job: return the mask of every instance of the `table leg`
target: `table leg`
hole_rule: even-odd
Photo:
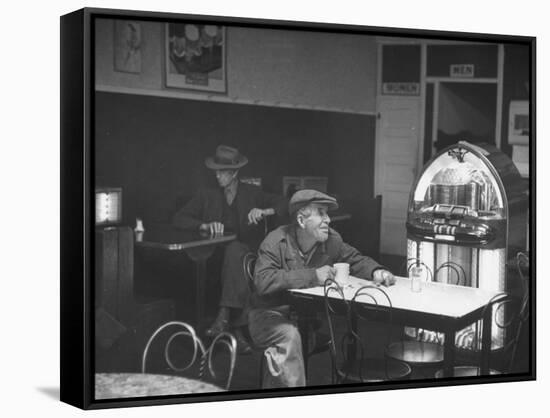
[[[492,334],[492,309],[488,309],[486,314],[483,319],[482,332],[481,361],[480,368],[480,375],[489,375],[489,358],[491,350]]]
[[[444,333],[444,354],[443,373],[444,377],[452,377],[453,375],[454,360],[455,354],[455,330],[449,330]]]
[[[348,359],[351,363],[352,362],[356,359],[357,353],[357,342],[354,338],[352,340],[348,342],[347,351]],[[350,317],[351,325],[350,323],[351,331],[356,335],[357,335],[358,329],[358,320],[356,315],[352,314]]]
[[[206,246],[204,247],[197,247],[186,250],[188,256],[195,264],[196,305],[195,312],[196,317],[195,320],[195,326],[200,333],[205,325],[204,322],[205,287],[206,283],[206,263],[208,259],[213,253],[215,249],[211,246]]]
[[[201,328],[201,322],[204,318],[205,287],[206,273],[206,260],[202,259],[197,261],[196,262],[196,276],[195,274],[196,282],[196,319],[197,327]]]

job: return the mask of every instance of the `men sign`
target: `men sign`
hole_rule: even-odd
[[[450,65],[450,77],[469,78],[473,78],[474,76],[474,65],[472,64],[454,64]]]

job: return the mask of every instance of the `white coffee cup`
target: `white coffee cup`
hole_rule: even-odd
[[[336,274],[335,279],[338,284],[342,285],[347,283],[349,278],[349,275],[350,267],[349,263],[336,263],[332,266],[336,269]]]

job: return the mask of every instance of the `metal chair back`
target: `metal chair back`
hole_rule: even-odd
[[[434,280],[434,275],[432,271],[428,265],[418,258],[412,257],[414,258],[408,258],[401,266],[400,270],[405,277],[409,277],[410,270],[415,266],[421,266],[426,269],[427,273],[428,273],[427,278],[430,282]]]
[[[253,280],[254,270],[255,264],[257,260],[257,254],[252,252],[249,252],[244,255],[243,260],[243,270],[244,274],[248,281],[249,285],[252,289],[253,287]]]
[[[391,342],[392,308],[391,300],[386,292],[382,288],[372,285],[366,285],[356,290],[352,298],[346,301],[344,291],[340,285],[332,279],[328,279],[325,283],[324,288],[326,314],[331,338],[330,349],[333,374],[333,383],[340,383],[348,381],[360,382],[379,381],[394,379],[407,379],[411,372],[411,368],[405,363],[385,358],[366,357],[366,344],[367,339],[362,338],[360,334],[363,323],[361,320],[384,322],[384,329],[388,331],[385,344],[386,348]],[[335,323],[336,317],[343,317],[345,321],[345,326],[338,328],[344,331],[341,336],[337,335]]]
[[[518,347],[525,327],[529,319],[529,289],[528,276],[523,275],[522,268],[529,268],[529,258],[523,253],[518,253],[517,258],[517,266],[522,281],[523,291],[520,299],[507,295],[500,300],[492,303],[498,307],[493,308],[494,322],[497,327],[505,331],[505,343],[503,349],[504,353],[510,352],[509,359],[502,372],[511,372],[515,364]],[[498,299],[498,295],[492,299]],[[489,309],[488,305],[485,309]]]
[[[366,321],[370,321],[374,320],[385,324],[386,335],[385,350],[390,345],[392,340],[393,318],[392,302],[388,294],[381,287],[373,285],[365,285],[356,291],[351,301],[351,309],[353,317]],[[394,377],[389,374],[388,357],[384,356],[384,369],[386,381]],[[359,369],[360,376],[362,380],[363,365],[364,357],[360,357],[361,365]],[[363,350],[366,348],[362,345]]]
[[[439,266],[436,270],[434,276],[434,280],[437,281],[439,273],[445,269],[455,273],[456,277],[456,282],[451,282],[451,284],[458,285],[464,285],[466,282],[466,273],[463,267],[456,263],[451,261],[447,261]]]
[[[237,345],[235,337],[230,332],[223,332],[217,335],[207,348],[196,333],[193,327],[184,322],[176,321],[171,321],[160,326],[151,336],[147,342],[142,357],[141,368],[141,372],[145,374],[148,355],[154,342],[162,335],[166,335],[167,340],[164,346],[164,359],[169,368],[173,371],[180,373],[188,371],[195,373],[199,379],[213,380],[217,383],[224,382],[221,386],[227,390],[231,385],[236,359],[236,349]],[[185,340],[191,343],[191,352],[186,352],[188,358],[182,367],[176,365],[171,353],[178,350],[171,349],[176,339]],[[220,377],[221,373],[216,370],[217,366],[215,358],[220,352],[220,350],[226,350],[229,357],[229,363],[224,377]],[[166,330],[172,329],[171,334]],[[183,349],[179,351],[183,354]]]
[[[513,364],[522,326],[521,316],[522,304],[522,300],[513,297],[506,293],[499,293],[490,299],[484,308],[482,315],[483,321],[492,321],[493,326],[504,332],[504,345],[497,350],[501,352],[505,355],[509,352],[511,352],[509,360],[500,372],[507,373],[511,368]],[[491,346],[489,349],[489,355],[493,354],[493,342],[491,337]],[[480,368],[481,370],[481,354],[482,350],[478,350]],[[478,337],[482,339],[483,327]]]
[[[350,344],[358,348],[359,346],[361,358],[363,353],[362,346],[359,336],[353,331],[351,322],[352,320],[350,306],[344,295],[343,289],[334,279],[327,279],[324,284],[324,293],[325,311],[330,337],[329,349],[332,366],[332,377],[333,383],[338,383],[348,380],[351,370],[350,365],[356,359],[348,357]],[[345,329],[343,334],[338,341],[336,337],[336,329],[335,320],[345,318]]]
[[[525,322],[528,318],[529,314],[529,298],[530,294],[529,290],[530,284],[530,261],[528,253],[518,252],[516,256],[516,267],[518,271],[521,281],[522,287],[522,296],[523,300],[520,312],[521,319]]]

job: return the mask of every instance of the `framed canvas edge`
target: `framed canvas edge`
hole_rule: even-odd
[[[457,379],[420,380],[407,382],[360,385],[338,385],[272,390],[236,391],[220,394],[183,395],[174,397],[136,398],[98,401],[93,399],[93,322],[90,317],[93,300],[93,208],[91,204],[93,189],[93,134],[91,125],[93,110],[93,49],[92,22],[94,18],[119,16],[147,20],[187,19],[194,20],[214,20],[226,25],[266,26],[297,30],[319,30],[397,36],[405,36],[461,39],[474,38],[496,41],[529,44],[531,53],[531,123],[533,135],[530,147],[531,162],[530,191],[530,246],[533,260],[531,288],[531,313],[536,313],[536,198],[535,194],[536,118],[536,38],[528,36],[503,35],[335,24],[270,20],[107,9],[86,8],[61,16],[61,147],[61,217],[60,338],[60,400],[83,409],[89,409],[264,398],[388,390],[409,388],[451,386],[536,380],[536,316],[531,314],[531,367],[529,373]],[[70,46],[66,33],[81,32],[80,49],[74,38]]]
[[[89,375],[90,346],[89,307],[89,243],[89,200],[86,195],[89,188],[89,177],[86,173],[90,165],[86,161],[89,155],[89,135],[86,130],[89,108],[85,105],[90,95],[88,60],[90,43],[88,21],[85,11],[82,9],[61,17],[61,42],[60,119],[61,165],[60,177],[61,189],[60,213],[62,221],[60,225],[60,314],[60,400],[80,408],[85,408],[89,403],[90,399],[87,392]]]

